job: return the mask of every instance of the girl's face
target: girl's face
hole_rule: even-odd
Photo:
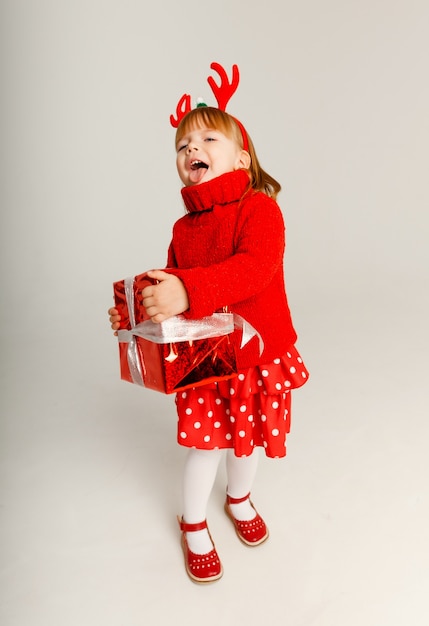
[[[226,173],[242,168],[248,168],[250,164],[250,157],[248,153],[240,148],[237,143],[218,130],[214,130],[204,127],[194,127],[180,139],[177,145],[177,156],[176,163],[179,176],[185,186],[191,186],[206,182]]]

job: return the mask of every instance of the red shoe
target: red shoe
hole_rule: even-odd
[[[185,560],[185,566],[187,573],[191,580],[197,583],[206,583],[213,582],[221,578],[223,574],[223,569],[212,539],[209,531],[209,535],[213,545],[213,550],[206,554],[201,555],[193,553],[189,549],[185,533],[208,529],[206,521],[193,524],[186,523],[178,518],[179,525],[182,532],[181,544],[183,549]]]
[[[224,507],[226,513],[233,523],[238,537],[242,542],[248,546],[258,546],[269,538],[269,531],[265,524],[265,523],[256,510],[250,498],[250,493],[242,498],[233,498],[227,494],[226,501]],[[238,504],[247,500],[249,499],[250,504],[255,511],[256,515],[254,519],[247,521],[241,521],[234,518],[229,505],[232,504]]]

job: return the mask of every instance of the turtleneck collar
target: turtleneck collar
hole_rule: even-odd
[[[249,184],[249,177],[247,171],[242,169],[226,173],[207,182],[192,186],[182,188],[181,192],[184,203],[189,213],[210,210],[216,205],[225,205],[239,200],[245,192]]]

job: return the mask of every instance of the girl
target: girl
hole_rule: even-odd
[[[174,224],[166,271],[153,270],[148,274],[159,282],[142,290],[143,303],[153,322],[161,322],[171,316],[181,314],[190,319],[197,319],[228,306],[228,310],[240,315],[259,332],[241,349],[241,330],[236,330],[232,337],[236,348],[239,373],[236,378],[177,393],[176,400],[178,419],[178,443],[189,448],[185,464],[183,482],[183,516],[180,521],[186,570],[194,582],[211,582],[222,577],[222,566],[206,524],[206,509],[223,450],[227,449],[227,479],[225,511],[232,522],[239,539],[248,546],[258,546],[268,538],[268,529],[249,498],[258,463],[258,447],[264,447],[267,457],[280,458],[286,455],[286,436],[290,427],[291,390],[305,383],[308,373],[294,345],[297,338],[291,319],[284,286],[283,261],[285,242],[283,217],[275,199],[281,186],[261,168],[251,140],[241,123],[224,111],[210,107],[198,107],[184,116],[176,131],[177,169],[183,185],[182,196],[188,213]],[[109,312],[112,329],[119,329],[118,311],[113,307]]]

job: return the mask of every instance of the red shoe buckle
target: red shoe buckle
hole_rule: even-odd
[[[238,537],[245,545],[253,547],[261,544],[268,539],[269,535],[268,529],[264,521],[256,510],[250,498],[250,493],[246,497],[240,498],[232,498],[231,496],[227,495],[224,507],[226,513],[233,523]],[[256,515],[254,519],[246,521],[237,520],[233,515],[231,511],[230,504],[237,504],[245,501],[249,498],[250,505],[255,511]]]

